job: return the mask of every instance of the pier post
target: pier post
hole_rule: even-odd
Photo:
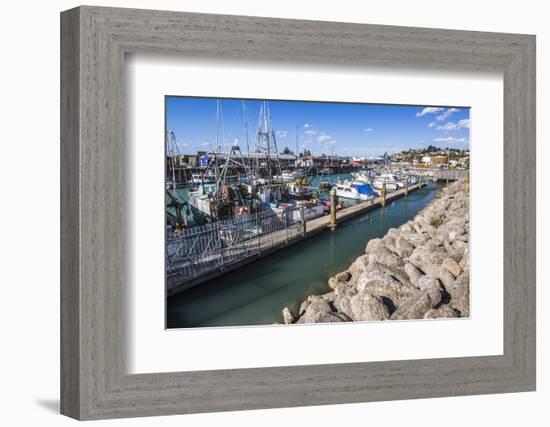
[[[335,229],[336,225],[336,189],[333,187],[330,192],[330,222],[329,227],[333,230]]]
[[[305,213],[305,207],[301,207],[300,210],[300,214],[301,220],[303,227],[302,234],[303,232],[303,237],[305,237],[307,232],[306,226]]]
[[[422,175],[419,175],[418,180],[418,186],[420,190],[422,187]]]
[[[381,206],[384,207],[386,203],[386,181],[384,181],[381,191],[381,198],[382,196],[381,202]]]
[[[405,179],[404,188],[405,197],[406,196],[408,196],[408,179],[409,178]]]

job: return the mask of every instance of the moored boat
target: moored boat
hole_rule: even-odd
[[[195,186],[195,185],[208,184],[213,184],[215,181],[215,177],[213,173],[208,172],[204,174],[197,173],[193,174],[192,175],[191,180],[191,184]]]
[[[394,191],[404,187],[404,181],[399,181],[395,175],[391,173],[385,173],[373,179],[372,183],[373,187],[377,190],[381,190],[385,185],[387,191]]]
[[[337,197],[363,201],[374,199],[377,195],[377,193],[369,184],[360,182],[348,181],[336,183],[336,193]]]
[[[299,183],[289,183],[287,186],[288,190],[288,194],[290,198],[299,199],[304,199],[312,197],[314,194],[313,188],[308,186],[297,184]]]
[[[287,170],[282,171],[281,176],[282,180],[289,181],[296,180],[304,178],[306,175],[304,170],[302,169],[297,169],[293,171]]]
[[[360,170],[360,171],[352,173],[353,179],[355,182],[359,182],[369,184],[371,183],[373,176],[373,172],[368,170]]]

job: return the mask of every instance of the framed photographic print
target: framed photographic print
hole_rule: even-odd
[[[166,96],[167,165],[166,170],[167,204],[166,223],[167,327],[229,326],[283,323],[311,323],[428,318],[469,317],[469,195],[466,190],[469,164],[469,108],[289,101],[199,98]],[[321,233],[335,220],[351,219],[335,233]],[[436,182],[450,179],[458,181],[448,188]],[[451,192],[436,203],[430,203],[436,195]],[[250,133],[248,119],[259,125]],[[418,148],[423,138],[431,140],[426,147]],[[294,141],[290,144],[288,127],[294,130]],[[431,145],[432,141],[446,144],[444,148]],[[336,138],[344,139],[346,146],[340,147]],[[349,267],[345,261],[359,255]],[[239,119],[229,124],[227,117]],[[425,213],[415,215],[430,204]]]
[[[535,390],[535,36],[94,7],[84,6],[61,13],[61,152],[62,174],[61,393],[62,413],[80,420],[297,406]]]

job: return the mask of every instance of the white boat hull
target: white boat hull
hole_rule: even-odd
[[[352,192],[338,191],[337,189],[336,194],[338,198],[342,198],[354,200],[366,201],[371,200],[374,196],[370,196]]]
[[[206,195],[190,193],[188,199],[188,201],[191,205],[204,214],[212,218],[212,213],[210,199]]]
[[[315,205],[317,206],[308,207],[303,209],[304,215],[304,220],[306,220],[307,221],[324,215],[324,210],[322,205]],[[297,221],[301,220],[301,214],[299,210],[292,210],[292,220]]]
[[[398,189],[399,187],[398,183],[394,182],[386,182],[386,190],[390,191],[394,191]],[[384,183],[383,181],[378,180],[374,180],[373,183],[373,187],[378,190],[382,190]]]

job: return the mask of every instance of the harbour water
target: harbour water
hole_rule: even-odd
[[[389,228],[397,227],[411,219],[432,200],[440,186],[431,182],[429,185],[404,197],[391,202],[384,208],[377,209],[340,224],[334,232],[327,231],[299,242],[271,255],[172,297],[167,299],[167,328],[234,326],[280,323],[282,310],[286,305],[294,312],[298,311],[298,306],[308,295],[328,292],[328,278],[347,268],[352,261],[363,252],[368,240],[383,236]]]

